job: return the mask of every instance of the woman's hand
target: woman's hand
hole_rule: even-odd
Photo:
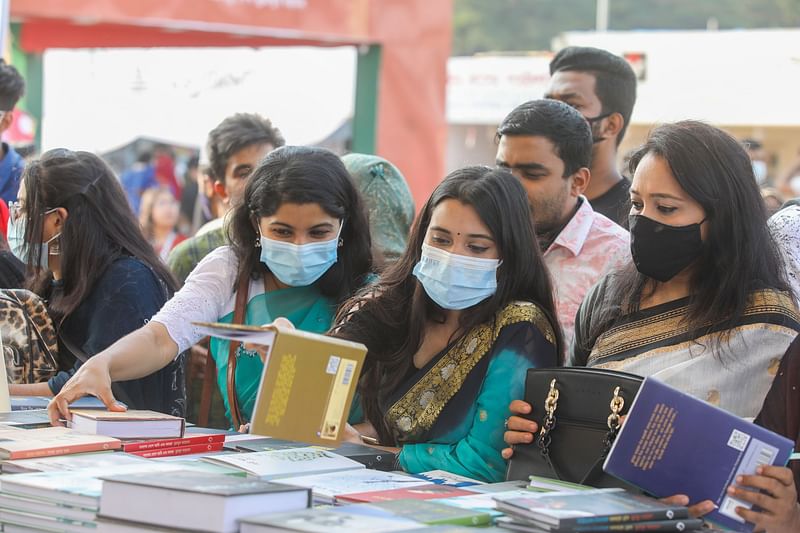
[[[364,444],[361,438],[361,434],[358,430],[348,423],[344,429],[342,437],[342,441],[354,443],[359,444]]]
[[[711,500],[706,500],[693,505],[689,505],[689,497],[685,495],[676,495],[660,499],[661,502],[669,505],[680,506],[688,506],[689,513],[692,518],[699,518],[711,512],[716,509],[716,505]]]
[[[797,533],[800,529],[800,505],[797,500],[797,488],[795,484],[792,471],[788,468],[775,466],[760,466],[755,475],[737,477],[736,484],[728,487],[728,494],[737,499],[758,506],[761,510],[757,511],[740,507],[736,507],[736,513],[742,518],[756,525],[756,530],[766,531],[770,533]]]
[[[258,353],[263,363],[265,363],[271,348],[270,345],[246,343],[242,346],[245,350]],[[271,323],[262,325],[263,328],[273,326],[285,329],[295,330],[296,329],[292,322],[285,318],[279,317]]]
[[[526,415],[531,413],[532,409],[531,405],[521,400],[515,400],[510,403],[509,410],[511,415],[506,422],[506,430],[504,434],[504,441],[510,446],[517,444],[527,444],[533,442],[534,438],[534,434],[538,431],[538,427],[536,423],[520,416]],[[513,449],[510,447],[502,450],[502,455],[504,459],[509,460],[513,455]]]
[[[112,382],[108,365],[104,357],[93,357],[83,364],[80,368],[64,386],[48,405],[48,412],[51,424],[55,426],[61,426],[60,418],[71,420],[69,404],[84,396],[92,395],[101,400],[109,411],[126,411],[126,407],[118,403],[113,396],[111,386]]]

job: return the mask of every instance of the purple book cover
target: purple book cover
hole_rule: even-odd
[[[726,491],[738,475],[754,474],[759,465],[786,465],[794,445],[790,440],[677,390],[652,378],[647,378],[642,385],[623,426],[605,462],[604,471],[659,497],[685,493],[693,504],[708,499],[717,504],[717,509],[704,518],[718,525],[738,531],[748,532],[753,530],[753,524],[747,523],[734,512],[737,506],[750,507],[747,503],[731,498]]]

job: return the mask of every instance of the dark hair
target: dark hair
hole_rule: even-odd
[[[23,78],[15,67],[0,59],[0,110],[5,111],[12,111],[25,92],[25,82]]]
[[[249,146],[260,144],[270,144],[275,148],[283,146],[285,141],[280,131],[269,120],[257,114],[238,113],[225,119],[209,133],[207,144],[209,163],[208,172],[213,181],[225,182],[225,171],[230,157],[237,152]]]
[[[636,98],[637,82],[636,75],[627,61],[621,57],[601,49],[590,47],[578,47],[574,46],[565,48],[559,51],[552,60],[549,67],[551,75],[560,71],[578,71],[590,73],[595,77],[595,93],[602,105],[602,114],[618,113],[624,118],[624,124],[617,136],[616,145],[620,144],[629,125]]]
[[[455,199],[473,207],[496,241],[503,262],[498,269],[498,287],[494,295],[461,315],[460,331],[467,331],[480,324],[493,320],[497,312],[513,301],[523,300],[537,303],[547,315],[556,333],[557,353],[561,353],[561,333],[556,319],[550,280],[536,240],[526,194],[518,180],[506,170],[475,166],[454,171],[439,184],[425,205],[413,227],[404,255],[384,273],[376,285],[366,288],[342,306],[337,317],[334,335],[364,343],[368,349],[368,357],[358,385],[366,416],[376,429],[383,443],[393,443],[394,437],[384,421],[381,407],[388,395],[392,394],[412,369],[413,357],[421,345],[426,320],[443,320],[443,310],[432,301],[412,273],[421,256],[421,248],[435,208],[446,199]]]
[[[150,164],[153,158],[153,154],[149,151],[145,151],[140,153],[137,157],[136,161],[139,163]]]
[[[166,266],[159,260],[150,244],[145,240],[118,179],[108,165],[95,154],[54,148],[26,166],[23,175],[26,191],[25,213],[26,219],[25,243],[41,243],[44,215],[47,211],[61,207],[68,211],[59,239],[63,290],[57,298],[51,299],[49,307],[56,315],[65,318],[80,305],[113,262],[122,257],[134,257],[149,266],[171,291],[176,290],[177,284]],[[49,273],[38,272],[35,266],[40,264],[41,247],[32,246],[28,255],[28,287],[40,294],[46,294],[50,279]]]
[[[257,227],[259,218],[273,215],[283,203],[317,204],[329,215],[343,221],[341,235],[342,245],[339,249],[337,262],[320,278],[319,285],[322,294],[334,299],[339,303],[353,294],[361,287],[372,268],[372,256],[368,217],[359,193],[338,155],[326,149],[311,147],[286,146],[270,153],[261,161],[248,180],[245,189],[243,202],[234,208],[228,234],[239,262],[239,275],[261,276],[269,270],[260,260],[260,248],[254,247],[260,236]]]
[[[755,139],[751,138],[746,138],[741,141],[743,147],[747,150],[753,150],[751,151],[759,150],[763,148],[763,144],[759,141]]]
[[[541,99],[523,103],[510,112],[503,120],[496,131],[498,139],[503,136],[540,136],[546,138],[555,146],[556,155],[564,162],[564,177],[570,176],[581,168],[590,166],[593,146],[591,128],[583,116],[572,107],[560,101],[548,99]]]
[[[660,126],[652,131],[646,143],[633,154],[630,161],[631,175],[645,156],[651,154],[664,160],[681,187],[703,208],[709,226],[703,250],[692,271],[687,321],[691,331],[701,331],[710,324],[727,330],[734,326],[743,314],[752,290],[763,288],[791,291],[783,275],[782,260],[767,227],[765,206],[755,180],[749,158],[737,140],[718,128],[696,121],[684,121]],[[632,263],[615,275],[605,301],[613,305],[605,305],[591,321],[589,346],[580,347],[589,351],[599,335],[608,330],[621,317],[637,310],[649,278],[639,273]],[[716,340],[725,339],[723,332]]]

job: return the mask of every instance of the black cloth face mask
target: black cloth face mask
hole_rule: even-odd
[[[663,224],[641,215],[629,215],[629,223],[631,242],[631,251],[636,268],[642,274],[660,282],[668,281],[691,264],[702,253],[703,245],[700,229],[702,222],[683,226],[672,226]]]

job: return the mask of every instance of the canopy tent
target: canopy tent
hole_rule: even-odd
[[[353,45],[358,47],[353,144],[353,151],[379,154],[394,162],[406,174],[418,206],[424,201],[443,175],[446,139],[445,106],[446,64],[450,49],[452,0],[226,0],[11,0],[11,19],[17,52],[13,59],[25,76],[29,87],[24,108],[35,117],[41,119],[42,82],[42,52],[49,48],[288,46],[294,45],[331,46]]]

